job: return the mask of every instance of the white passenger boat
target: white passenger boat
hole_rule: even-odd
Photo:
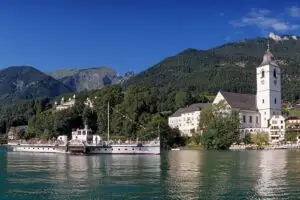
[[[44,142],[40,140],[30,142],[21,140],[19,141],[8,141],[8,146],[12,151],[33,152],[57,153],[92,154],[160,154],[160,137],[150,141],[142,141],[138,139],[132,140],[120,141],[122,140],[115,141],[109,140],[109,127],[107,135],[108,140],[104,141],[99,135],[93,135],[91,130],[86,125],[84,129],[79,129],[72,131],[71,140],[68,141],[68,137],[65,135],[58,136],[58,138],[54,141],[50,141]],[[109,111],[108,113],[108,125],[109,123]],[[108,112],[109,110],[109,104],[108,106]]]

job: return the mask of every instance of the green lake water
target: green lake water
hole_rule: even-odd
[[[153,155],[107,155],[81,156],[58,154],[50,154],[6,152],[0,149],[0,200],[13,199],[32,200],[55,199],[59,200],[72,199],[138,199],[145,200],[150,199],[177,200],[203,199],[300,199],[300,152],[288,150],[264,151],[246,151],[242,152],[222,151],[182,151],[164,152],[161,156]]]

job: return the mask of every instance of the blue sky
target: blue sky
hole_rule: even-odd
[[[44,0],[0,1],[0,23],[1,27],[0,48],[0,66],[5,67],[15,65],[31,65],[43,71],[52,71],[59,68],[81,68],[101,66],[109,66],[121,73],[131,70],[139,72],[155,64],[167,56],[173,55],[187,48],[207,49],[231,41],[259,36],[265,36],[271,31],[277,34],[291,34],[300,35],[300,1],[269,1],[263,0],[239,1],[161,0],[99,0],[95,1],[89,0],[85,1],[71,0],[54,0],[50,1]]]

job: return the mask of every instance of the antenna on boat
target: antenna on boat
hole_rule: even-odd
[[[109,113],[110,115],[109,109],[110,105],[109,107],[109,102],[108,100],[107,113],[108,120],[108,124],[107,128],[108,126],[107,131],[107,140],[109,143],[109,137],[110,135],[109,130],[110,132],[109,127],[110,129],[109,122],[110,124],[109,119]]]

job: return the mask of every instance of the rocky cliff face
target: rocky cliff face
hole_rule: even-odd
[[[104,87],[105,85],[109,85],[112,84],[112,80],[117,77],[117,73],[113,69],[104,67],[99,67],[101,68],[97,68],[81,69],[77,71],[77,72],[72,75],[63,77],[59,79],[57,80],[59,80],[74,91],[80,92],[83,91],[87,91]],[[74,69],[73,72],[75,71]]]

